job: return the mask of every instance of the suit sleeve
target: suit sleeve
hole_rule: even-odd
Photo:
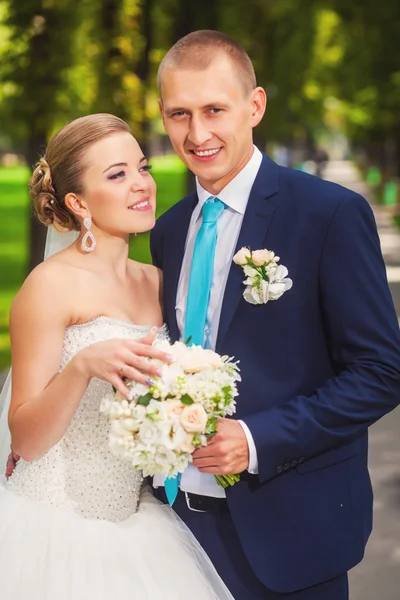
[[[281,405],[249,416],[244,419],[252,434],[257,450],[260,482],[267,481],[281,472],[283,463],[307,459],[354,441],[365,434],[369,426],[396,407],[400,400],[400,339],[398,322],[388,285],[373,214],[367,202],[360,196],[350,193],[338,206],[331,220],[321,254],[319,286],[323,318],[328,346],[336,375],[327,381],[310,396],[298,396]]]

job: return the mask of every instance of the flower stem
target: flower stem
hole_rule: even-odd
[[[229,486],[233,486],[236,483],[240,481],[240,474],[232,474],[228,475],[215,475],[215,478],[218,484],[225,489]]]

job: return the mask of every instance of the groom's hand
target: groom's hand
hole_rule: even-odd
[[[249,450],[246,436],[242,427],[238,422],[232,419],[223,418],[218,420],[217,425],[217,434],[209,440],[208,445],[195,451],[193,455],[193,464],[202,472],[219,475],[230,474],[238,474],[248,469],[249,463]]]

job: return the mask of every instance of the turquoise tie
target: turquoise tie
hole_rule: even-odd
[[[226,205],[220,200],[211,196],[205,203],[202,210],[202,224],[198,232],[195,243],[189,282],[187,298],[184,331],[184,340],[190,339],[190,344],[203,345],[211,285],[214,267],[214,262],[217,237],[217,222]]]
[[[184,341],[190,339],[190,344],[203,345],[211,285],[214,267],[215,252],[217,239],[217,221],[225,208],[225,204],[217,198],[211,196],[204,204],[202,210],[202,224],[197,234],[194,248],[187,297],[184,331]],[[180,476],[165,479],[165,490],[169,504],[172,506],[177,496]]]

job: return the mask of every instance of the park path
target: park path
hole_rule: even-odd
[[[350,573],[350,600],[399,600],[400,594],[400,407],[376,423],[370,430],[369,465],[374,491],[374,529],[368,544],[364,560]],[[340,161],[332,161],[328,166],[324,177],[360,193],[367,198],[373,208],[379,231],[383,255],[386,263],[388,279],[397,313],[400,319],[400,232],[393,224],[388,210],[374,202],[373,194],[361,179],[358,172],[352,163]]]

